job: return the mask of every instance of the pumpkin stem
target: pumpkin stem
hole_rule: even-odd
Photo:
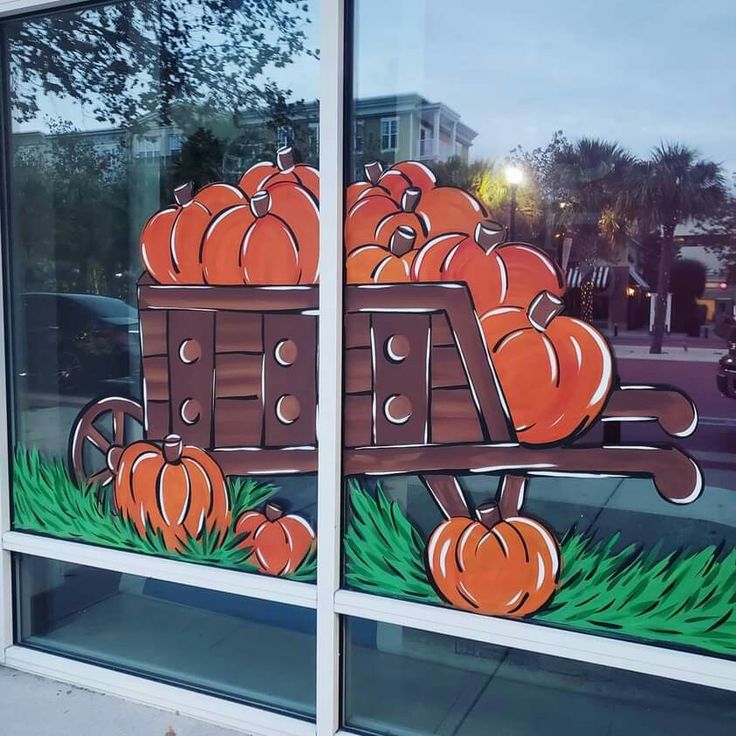
[[[395,257],[400,257],[411,251],[416,240],[416,233],[413,228],[406,226],[399,226],[391,236],[389,244],[389,250]]]
[[[403,211],[409,213],[414,212],[421,198],[421,189],[414,187],[410,187],[405,190],[402,196],[401,205]]]
[[[505,241],[507,234],[506,228],[496,221],[488,219],[483,219],[476,227],[474,235],[475,242],[487,253]]]
[[[278,169],[282,172],[292,168],[295,164],[295,158],[293,148],[290,146],[279,148],[276,155]]]
[[[527,313],[530,322],[538,331],[543,332],[549,325],[564,309],[564,304],[560,298],[547,291],[543,291],[536,296],[531,303]]]
[[[257,218],[263,217],[269,213],[271,206],[271,199],[270,194],[266,191],[259,191],[254,194],[250,201],[250,205],[253,215]]]
[[[476,515],[479,521],[486,527],[490,529],[501,521],[503,520],[498,506],[493,502],[489,502],[479,505],[476,509]]]
[[[165,460],[168,464],[174,464],[179,462],[181,458],[183,450],[183,445],[182,438],[176,434],[170,434],[165,437],[163,444],[163,453]]]
[[[106,456],[106,463],[111,472],[115,475],[117,475],[122,457],[124,448],[119,445],[112,445],[108,450]]]
[[[266,504],[265,509],[265,515],[268,521],[272,522],[277,520],[283,516],[283,509],[275,503],[270,502]]]
[[[194,186],[192,180],[179,186],[174,189],[174,199],[179,206],[183,206],[189,203],[193,199],[194,193]]]
[[[364,171],[367,181],[373,185],[377,184],[380,177],[383,172],[383,165],[378,161],[374,161],[364,165]]]

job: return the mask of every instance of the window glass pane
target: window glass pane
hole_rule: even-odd
[[[345,722],[352,730],[402,736],[449,732],[458,736],[484,736],[489,733],[529,736],[544,732],[584,736],[591,733],[637,736],[665,733],[677,736],[699,732],[727,736],[736,713],[736,696],[732,693],[487,644],[358,619],[349,619],[346,624],[346,687]]]
[[[733,398],[736,394],[736,284],[733,273],[736,219],[734,98],[720,92],[734,77],[727,59],[736,6],[721,0],[707,0],[694,27],[691,2],[668,3],[666,17],[633,0],[601,8],[575,0],[555,4],[534,0],[521,17],[516,6],[472,0],[455,14],[440,0],[401,3],[355,0],[351,116],[365,131],[349,158],[345,231],[345,584],[350,589],[730,657],[735,655],[733,580],[736,563],[736,456],[733,445]],[[469,42],[468,21],[490,31],[481,43]],[[683,54],[680,39],[686,35],[691,53]]]
[[[9,72],[9,247],[15,464],[14,528],[310,581],[315,577],[316,441],[316,351],[318,263],[318,100],[317,1],[136,0],[95,5],[8,22],[3,27]]]
[[[19,596],[18,641],[27,646],[204,691],[306,717],[314,717],[315,661],[315,616],[314,611],[93,568],[28,556],[17,556],[16,565]]]

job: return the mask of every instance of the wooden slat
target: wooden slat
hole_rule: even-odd
[[[147,400],[145,408],[146,438],[152,440],[162,440],[170,431],[170,409],[168,401],[155,401]]]
[[[161,356],[144,357],[142,361],[144,388],[144,394],[148,401],[167,401],[169,398],[169,390],[168,359],[166,355]]]
[[[199,310],[171,311],[169,318],[168,350],[170,358],[169,372],[170,376],[171,414],[172,430],[183,437],[185,443],[204,448],[210,448],[213,440],[212,421],[214,350],[214,312]],[[196,361],[189,363],[183,362],[179,354],[181,345],[186,340],[197,340],[201,349],[201,356]],[[200,416],[192,423],[186,422],[182,415],[183,408],[189,401],[196,401]]]
[[[353,447],[366,446],[372,444],[372,395],[361,395],[359,396],[346,396],[344,400],[344,442],[346,447]]]
[[[262,375],[263,359],[262,355],[235,353],[228,353],[215,355],[215,398],[239,398],[254,397],[261,398],[262,388]]]
[[[431,442],[436,443],[448,443],[477,442],[482,441],[483,435],[475,405],[469,389],[433,389],[431,396]]]
[[[354,348],[346,350],[345,355],[345,392],[349,394],[371,391],[372,385],[371,349],[367,347],[365,348]]]
[[[262,402],[256,398],[244,399],[218,398],[215,402],[215,446],[219,448],[249,446],[259,446],[262,442]]]
[[[455,346],[449,347],[433,347],[431,351],[430,364],[430,380],[432,388],[451,387],[458,387],[467,386],[468,382],[460,357]]]
[[[141,336],[142,356],[162,355],[166,355],[167,345],[166,339],[167,316],[166,312],[153,310],[142,310],[139,314]]]
[[[317,316],[308,315],[265,314],[264,319],[264,432],[265,444],[272,447],[306,445],[316,444],[316,366]],[[280,399],[285,396],[297,401],[299,406],[299,416],[289,423],[280,420],[277,411]],[[296,359],[289,365],[282,365],[275,359],[275,348],[282,340],[292,340],[296,348]]]
[[[450,346],[455,344],[455,342],[446,314],[443,312],[432,314],[432,346]]]
[[[262,352],[263,348],[262,331],[262,315],[258,313],[223,311],[216,314],[215,349],[217,353],[238,352]]]
[[[427,440],[428,407],[427,362],[429,346],[430,318],[425,314],[378,313],[372,315],[371,324],[375,342],[374,390],[376,401],[376,415],[373,420],[376,445],[422,443]],[[402,423],[393,423],[387,415],[387,406],[392,397],[399,397],[398,401],[407,402],[410,407],[410,417]],[[397,362],[386,355],[386,345],[392,336],[400,336],[408,342],[409,350],[405,358]]]
[[[370,315],[367,313],[347,313],[345,316],[345,324],[344,347],[347,349],[355,347],[370,347]]]

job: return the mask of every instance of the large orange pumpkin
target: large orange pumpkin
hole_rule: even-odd
[[[145,224],[140,237],[141,254],[146,269],[156,282],[163,284],[200,284],[204,282],[200,258],[201,242],[205,232],[214,217],[227,208],[246,202],[245,197],[239,189],[226,184],[213,184],[205,186],[195,196],[191,183],[177,188],[174,193],[176,204],[154,214]]]
[[[319,211],[318,204],[305,188],[292,182],[284,181],[269,186],[267,191],[271,198],[270,213],[280,218],[290,229],[298,246],[300,271],[299,284],[315,284],[318,280],[320,250],[319,245]]]
[[[527,309],[506,306],[498,307],[483,314],[480,321],[487,347],[501,386],[519,442],[534,445],[557,443],[580,434],[597,418],[604,406],[611,390],[613,377],[613,360],[608,346],[603,337],[589,324],[573,318],[558,316],[564,307],[560,298],[548,292],[541,292]]]
[[[256,565],[259,571],[273,575],[284,575],[294,572],[304,560],[315,544],[315,534],[308,522],[298,515],[284,515],[282,508],[274,503],[268,503],[263,513],[254,510],[243,513],[236,522],[235,533],[247,535],[239,546],[251,550],[248,561]]]
[[[364,165],[365,181],[354,182],[347,187],[345,206],[347,212],[356,204],[358,200],[370,196],[380,196],[391,197],[390,191],[380,185],[380,178],[383,172],[383,167],[380,162],[375,161]]]
[[[115,504],[121,515],[132,522],[140,535],[160,534],[168,550],[179,551],[189,538],[199,539],[205,531],[224,534],[230,525],[231,515],[224,475],[218,465],[204,450],[191,446],[184,446],[179,435],[170,434],[165,438],[162,449],[146,441],[135,442],[125,448],[115,446],[108,452],[108,464],[115,474],[114,489]]]
[[[524,617],[540,609],[553,594],[558,580],[560,565],[559,549],[553,534],[537,521],[526,517],[518,516],[502,519],[494,504],[478,508],[480,521],[462,517],[454,517],[440,524],[431,535],[427,547],[427,563],[431,578],[443,598],[455,607],[489,615]]]
[[[309,191],[317,202],[319,198],[319,172],[313,167],[295,162],[294,152],[290,145],[279,149],[276,156],[276,166],[266,161],[254,165],[245,172],[239,181],[239,187],[250,197],[259,191],[269,188],[275,184],[286,181],[299,184]]]
[[[383,188],[387,190],[392,198],[396,201],[400,201],[403,194],[408,188],[418,188],[422,194],[426,194],[436,186],[436,178],[428,167],[418,161],[403,161],[393,165],[382,173],[377,183]]]
[[[477,312],[481,314],[500,306],[526,307],[540,291],[547,291],[559,297],[565,293],[565,278],[561,270],[543,251],[529,244],[503,242],[504,228],[494,221],[486,219],[476,225],[472,236],[459,233],[448,233],[431,239],[423,246],[414,262],[412,277],[414,281],[441,281],[464,282],[468,284]]]
[[[287,285],[300,283],[301,270],[299,246],[293,231],[282,218],[271,212],[272,201],[270,191],[259,191],[252,197],[249,204],[230,208],[215,219],[203,238],[202,247],[202,261],[206,283],[216,285]]]
[[[348,254],[357,248],[366,244],[375,244],[387,246],[397,227],[402,226],[410,227],[415,231],[416,237],[415,247],[419,248],[425,242],[428,230],[424,216],[417,210],[422,194],[418,188],[409,188],[401,195],[401,204],[397,205],[395,201],[389,197],[378,195],[367,196],[358,200],[348,213],[345,224],[345,247]]]
[[[419,208],[427,223],[429,239],[448,232],[463,233],[472,235],[479,223],[488,218],[488,211],[475,197],[459,188],[446,186],[433,188],[422,193],[421,202]]]
[[[417,253],[413,248],[416,237],[415,231],[407,226],[399,226],[392,235],[388,248],[375,244],[368,244],[353,250],[346,259],[346,279],[348,284],[392,283],[410,282],[410,273],[413,260]]]

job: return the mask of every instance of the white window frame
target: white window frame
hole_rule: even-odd
[[[353,140],[353,153],[359,154],[363,153],[365,142],[365,119],[359,118],[354,119]],[[359,141],[361,145],[358,145]]]
[[[7,421],[0,421],[0,664],[125,697],[262,736],[332,736],[340,732],[340,618],[350,616],[386,623],[736,692],[736,662],[716,657],[523,622],[490,617],[341,589],[342,494],[341,447],[342,422],[343,172],[344,150],[334,142],[344,140],[344,82],[345,0],[320,0],[320,169],[322,173],[320,233],[322,252],[331,256],[322,259],[320,276],[319,377],[318,576],[316,585],[254,575],[11,531],[10,459]],[[316,724],[140,677],[30,649],[13,644],[12,553],[28,554],[316,610],[317,632]],[[0,0],[0,17],[74,4],[69,0]],[[6,365],[6,336],[0,298],[0,415],[7,418]],[[0,297],[6,283],[0,279]]]
[[[278,148],[283,148],[290,145],[290,131],[288,127],[289,126],[281,125],[277,127],[276,143]]]
[[[381,152],[389,152],[398,150],[399,145],[400,119],[398,116],[388,116],[380,118],[380,126],[381,148]],[[384,146],[384,137],[388,137],[389,147]],[[384,134],[384,124],[388,124],[388,132]],[[395,139],[395,145],[391,146],[392,139]],[[392,132],[392,127],[395,123],[395,130]]]

